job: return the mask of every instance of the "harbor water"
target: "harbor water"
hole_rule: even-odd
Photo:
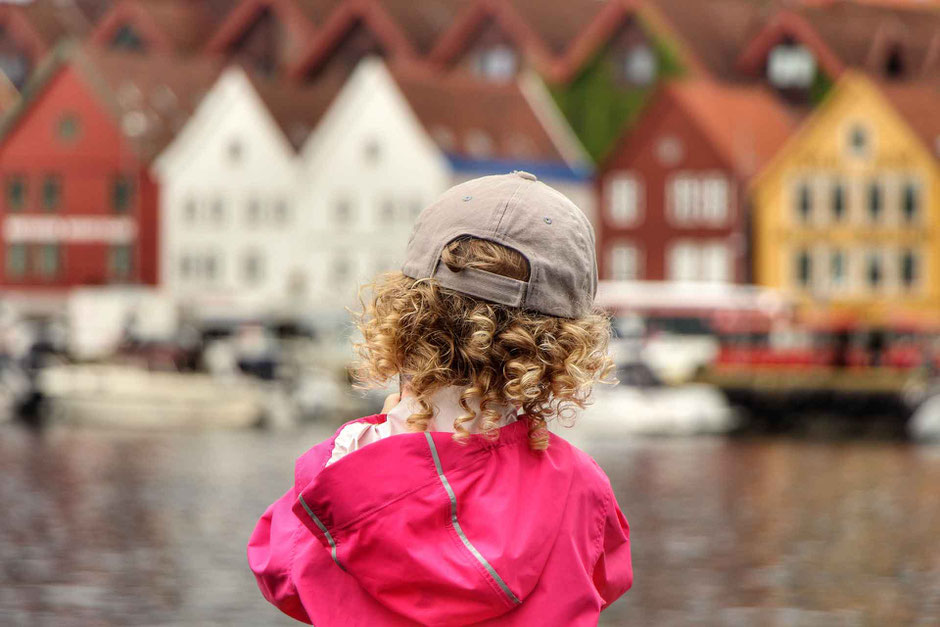
[[[632,526],[635,587],[603,615],[601,625],[927,625],[940,621],[940,449],[891,440],[812,441],[792,438],[585,439],[575,430],[570,437],[593,454],[610,476],[619,501]],[[139,432],[56,426],[39,434],[10,424],[0,429],[0,624],[13,626],[198,625],[295,625],[263,600],[246,565],[245,542],[263,509],[292,483],[292,459],[330,433],[326,426],[283,432],[249,431]]]

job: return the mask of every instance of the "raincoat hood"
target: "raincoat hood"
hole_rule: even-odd
[[[430,432],[395,435],[362,448],[324,467],[319,455],[305,455],[296,462],[294,514],[331,554],[332,560],[377,601],[400,616],[424,625],[465,625],[501,616],[522,604],[538,583],[558,534],[572,480],[572,469],[545,462],[546,453],[529,449],[527,422],[522,419],[501,428],[497,440],[473,434],[466,443],[455,442],[450,432]],[[383,415],[364,419],[376,423],[384,420]]]

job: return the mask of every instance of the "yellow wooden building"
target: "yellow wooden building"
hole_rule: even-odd
[[[926,85],[878,83],[857,72],[846,72],[815,111],[809,116],[752,184],[753,248],[754,277],[757,284],[784,290],[794,296],[804,317],[840,321],[850,320],[866,326],[940,322],[940,168],[937,157],[940,150],[940,91]]]

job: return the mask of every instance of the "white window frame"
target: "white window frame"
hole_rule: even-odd
[[[719,171],[703,174],[700,184],[701,219],[703,223],[712,226],[724,226],[730,223],[733,218],[732,206],[733,202],[733,187],[730,179]],[[709,202],[714,200],[709,191],[715,191],[716,187],[723,191],[723,204]],[[712,203],[716,207],[709,207]],[[714,215],[710,214],[714,211]]]
[[[641,280],[644,276],[644,260],[642,248],[631,240],[614,240],[609,246],[607,250],[607,273],[610,280],[621,280],[630,281]],[[615,272],[616,261],[615,256],[617,250],[632,250],[634,261],[633,265],[634,269],[633,277],[619,277]]]
[[[671,242],[668,246],[666,251],[665,266],[665,277],[667,281],[684,282],[692,282],[699,281],[701,277],[702,255],[701,248],[696,244],[695,240],[689,239],[678,239]],[[682,267],[678,258],[680,251],[686,251],[689,257],[691,271],[687,276],[683,276],[678,270]]]
[[[678,171],[667,178],[666,186],[667,215],[671,224],[678,227],[687,228],[693,227],[700,221],[701,193],[701,179],[687,171]],[[686,214],[680,213],[678,204],[680,183],[687,186],[688,207],[686,209]]]
[[[811,87],[818,69],[818,63],[812,51],[806,46],[800,43],[788,44],[782,42],[777,44],[769,51],[767,59],[767,80],[774,87],[780,89],[806,89]],[[807,67],[799,67],[800,62]]]
[[[608,176],[605,187],[605,204],[606,214],[612,225],[622,227],[635,226],[641,223],[645,214],[645,187],[641,178],[635,172],[625,170],[616,172]],[[615,211],[616,190],[619,185],[628,185],[632,187],[633,201],[632,211],[626,210],[622,216]]]

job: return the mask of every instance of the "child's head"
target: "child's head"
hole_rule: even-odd
[[[530,418],[530,442],[535,449],[547,446],[546,420],[575,406],[584,407],[594,383],[605,378],[612,367],[607,351],[610,332],[608,319],[592,307],[596,281],[593,231],[584,215],[565,197],[525,173],[479,178],[451,189],[421,214],[409,244],[402,273],[383,274],[371,284],[372,296],[360,315],[359,378],[362,383],[384,384],[397,374],[406,379],[422,410],[409,418],[410,427],[423,431],[434,413],[428,399],[437,389],[453,385],[465,388],[460,401],[466,413],[454,423],[457,439],[468,436],[467,423],[475,418],[470,401],[480,399],[483,434],[494,434],[501,416],[499,406],[520,406]]]

